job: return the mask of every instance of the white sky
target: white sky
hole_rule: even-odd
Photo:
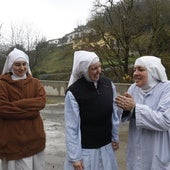
[[[60,38],[66,34],[71,32],[79,25],[86,24],[87,20],[90,15],[90,10],[92,9],[94,0],[0,0],[0,23],[2,23],[2,27],[1,31],[3,30],[6,32],[10,31],[11,25],[30,25],[32,29],[37,31],[41,35],[47,38],[47,40],[51,39]]]

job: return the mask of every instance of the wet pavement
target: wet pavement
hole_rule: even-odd
[[[46,170],[63,170],[63,165],[65,157],[65,144],[64,125],[64,119],[63,114],[64,116],[63,110],[64,104],[52,104],[50,105],[46,105],[46,108],[41,111],[41,113],[44,123],[46,134],[46,147],[45,152],[46,166]]]
[[[63,170],[63,165],[65,157],[65,144],[64,125],[64,114],[63,112],[64,104],[62,103],[58,104],[52,104],[46,105],[46,108],[41,111],[41,114],[44,122],[47,139],[45,152],[46,160],[46,170]],[[127,138],[128,128],[128,124],[122,124],[121,122],[120,127],[120,136],[119,134],[120,142],[120,147],[118,151],[116,151],[117,159],[119,167],[119,170],[126,170],[125,166],[126,148]]]
[[[65,150],[66,152],[65,145],[64,125],[64,103],[61,103],[57,104],[47,104],[45,108],[41,111],[41,115],[43,119],[44,124],[46,133],[46,147],[45,151],[46,169],[44,170],[63,170],[63,166],[65,158]],[[118,164],[119,166],[119,170],[126,170],[125,166],[126,148],[127,138],[128,128],[128,124],[122,124],[121,122],[120,127],[120,134],[119,132],[120,144],[119,142],[120,148],[116,152]]]

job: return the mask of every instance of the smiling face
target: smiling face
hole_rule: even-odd
[[[101,66],[100,62],[98,62],[90,66],[89,67],[88,72],[89,78],[93,81],[98,81],[101,73]]]
[[[135,82],[137,86],[141,88],[142,87],[143,87],[147,84],[148,80],[148,73],[146,67],[142,66],[135,65],[137,66],[134,67],[134,71],[133,76]]]
[[[24,76],[26,74],[28,67],[26,62],[24,61],[17,61],[13,63],[13,70],[14,74],[15,74],[20,77]]]

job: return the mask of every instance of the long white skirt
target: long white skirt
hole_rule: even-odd
[[[83,149],[82,152],[83,158],[84,170],[118,170],[118,167],[115,153],[112,148],[111,144],[106,145],[98,149]],[[66,159],[64,165],[64,170],[74,170],[72,163],[70,162]]]
[[[17,160],[12,160],[8,161],[4,159],[5,160],[1,160],[1,163],[0,170],[45,170],[45,164],[44,151],[41,152],[32,156]]]

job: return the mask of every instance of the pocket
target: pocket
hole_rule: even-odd
[[[156,155],[153,160],[151,170],[170,170],[170,161],[164,162],[160,160],[160,158]]]

